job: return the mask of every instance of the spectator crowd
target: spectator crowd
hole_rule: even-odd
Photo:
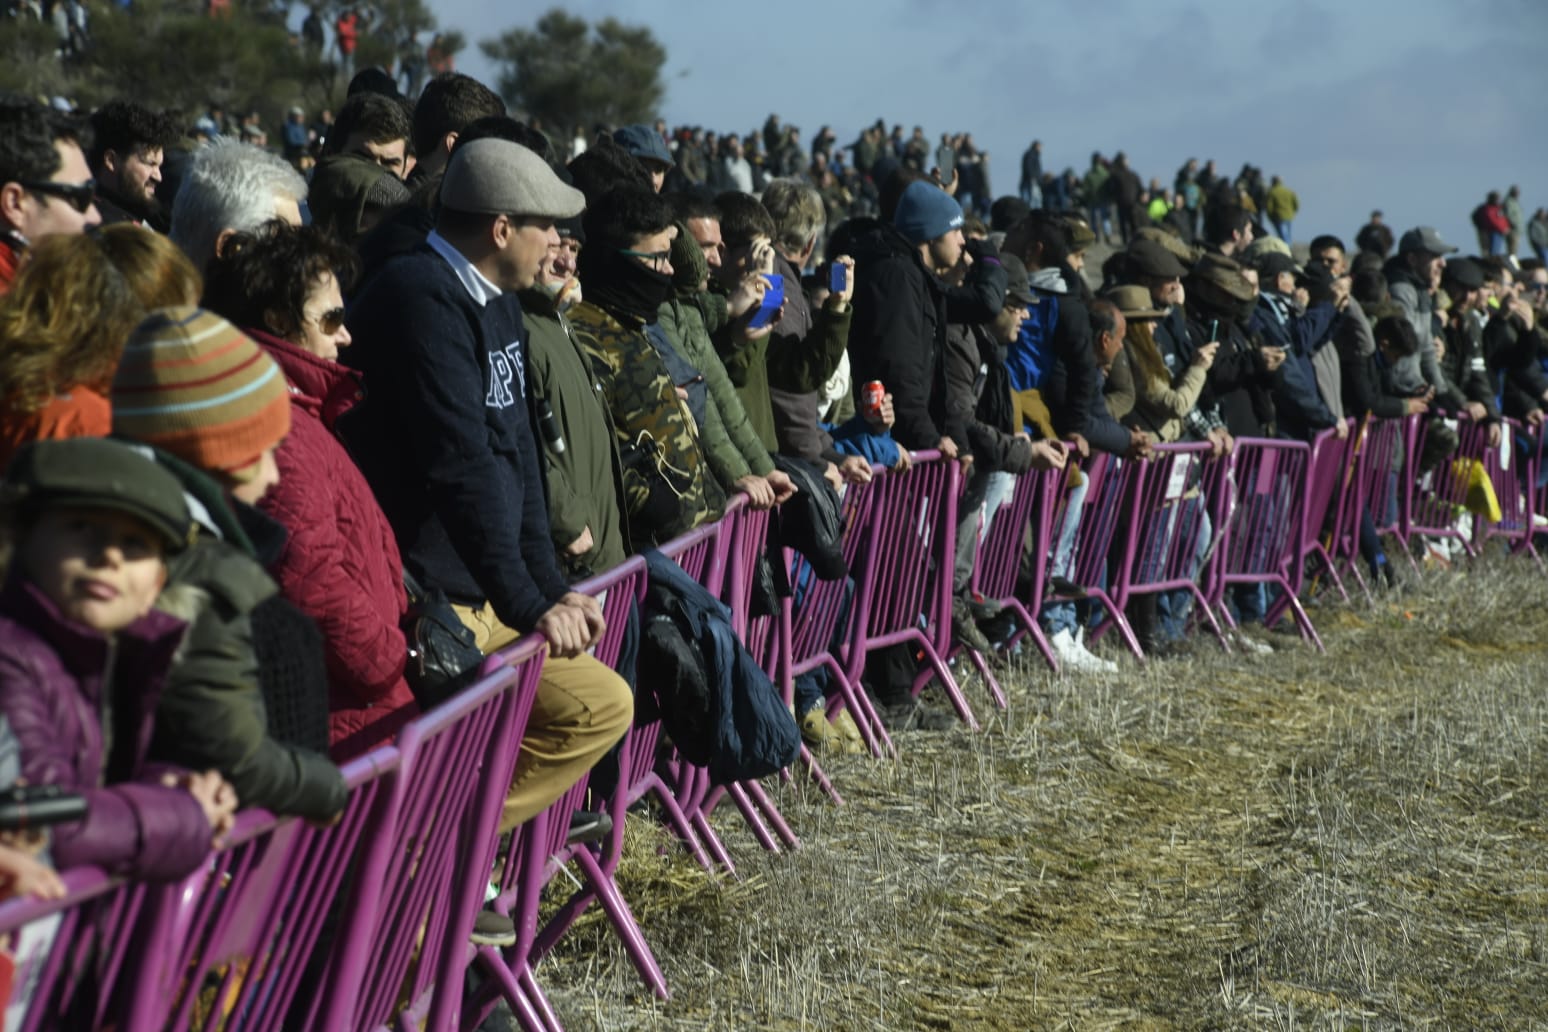
[[[589,771],[597,787],[650,679],[589,655],[605,626],[599,602],[573,585],[721,516],[737,494],[755,511],[830,505],[850,486],[933,451],[963,470],[951,612],[953,640],[985,653],[1015,628],[970,586],[974,555],[1023,473],[1068,468],[1071,499],[1050,554],[1024,557],[1061,573],[1080,527],[1080,467],[1095,453],[1143,461],[1159,443],[1199,441],[1221,456],[1240,438],[1310,439],[1363,418],[1462,413],[1497,441],[1509,417],[1538,434],[1548,405],[1548,213],[1526,218],[1516,187],[1479,205],[1477,256],[1463,256],[1430,226],[1388,228],[1378,210],[1351,238],[1315,235],[1300,262],[1289,247],[1301,204],[1289,185],[1249,165],[1233,177],[1190,158],[1169,181],[1143,178],[1121,153],[1054,174],[1031,143],[1014,193],[997,196],[973,136],[874,123],[846,145],[825,125],[807,143],[775,114],[752,134],[636,124],[555,138],[510,116],[497,94],[465,74],[438,74],[409,102],[389,75],[363,71],[335,116],[291,110],[271,150],[262,124],[211,109],[191,124],[122,99],[78,118],[24,97],[0,99],[0,528],[8,552],[0,615],[0,776],[81,794],[86,816],[0,848],[14,892],[59,892],[52,868],[86,864],[153,880],[185,875],[228,831],[239,806],[330,821],[346,801],[336,764],[389,740],[444,688],[427,675],[414,630],[433,611],[454,613],[453,633],[482,654],[538,634],[549,651],[503,814],[502,833],[541,813]],[[901,645],[871,657],[864,686],[891,727],[942,728],[954,718],[915,699],[916,656]],[[821,672],[797,680],[792,719],[812,750],[852,749],[859,738]],[[1086,646],[1087,604],[1062,596],[1039,615],[1064,670],[1097,676],[1118,667]],[[1136,601],[1130,616],[1147,654],[1185,649],[1190,602],[1184,591]],[[1251,584],[1230,591],[1244,649],[1270,653],[1268,591]],[[1398,579],[1368,514],[1360,554],[1378,584]],[[478,943],[514,942],[510,920],[486,910],[473,932]],[[576,812],[571,836],[596,835],[603,815]],[[1455,447],[1436,418],[1430,464]],[[1112,245],[1099,269],[1084,258],[1096,243]]]

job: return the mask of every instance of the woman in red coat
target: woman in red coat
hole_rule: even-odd
[[[251,234],[237,235],[207,270],[204,305],[241,327],[275,359],[288,380],[292,403],[292,428],[275,454],[281,473],[279,485],[264,496],[259,508],[285,526],[290,539],[269,571],[287,598],[316,622],[323,635],[330,689],[330,745],[336,761],[356,755],[389,739],[417,710],[404,675],[407,647],[400,625],[406,608],[401,559],[392,531],[365,480],[334,433],[335,425],[363,395],[355,373],[337,362],[339,350],[351,342],[345,325],[340,283],[354,276],[353,253],[314,227],[295,228],[275,220]]]

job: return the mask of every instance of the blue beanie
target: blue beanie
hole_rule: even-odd
[[[964,220],[961,206],[942,189],[928,182],[920,180],[910,184],[902,194],[894,216],[894,226],[913,244],[917,245],[937,238],[962,227]]]

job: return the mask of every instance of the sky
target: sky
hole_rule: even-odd
[[[1168,182],[1189,156],[1234,173],[1246,161],[1283,178],[1302,201],[1294,232],[1298,240],[1329,231],[1350,241],[1375,207],[1397,231],[1428,223],[1465,251],[1477,249],[1468,216],[1489,190],[1519,184],[1526,213],[1548,205],[1548,0],[1279,0],[1272,4],[1234,0],[960,0],[785,0],[773,5],[725,0],[566,0],[566,11],[593,21],[609,16],[650,27],[668,53],[663,117],[670,123],[748,132],[775,111],[807,141],[826,123],[845,144],[876,119],[922,127],[934,142],[942,131],[968,131],[990,155],[994,194],[1015,192],[1021,155],[1033,138],[1042,140],[1045,170],[1085,169],[1093,152],[1125,151],[1136,172]],[[471,42],[457,68],[494,85],[498,71],[478,50],[476,41],[537,20],[548,3],[491,5],[484,0],[430,0],[443,27],[460,28]]]

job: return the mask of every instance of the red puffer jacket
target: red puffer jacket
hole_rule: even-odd
[[[362,396],[353,372],[261,331],[246,330],[276,361],[290,383],[293,427],[276,452],[281,481],[263,497],[259,508],[285,526],[290,539],[269,571],[287,598],[316,622],[323,635],[330,688],[330,745],[334,758],[340,761],[384,742],[417,712],[404,672],[407,646],[400,625],[406,606],[400,555],[391,529],[367,483],[331,429],[335,422]]]

